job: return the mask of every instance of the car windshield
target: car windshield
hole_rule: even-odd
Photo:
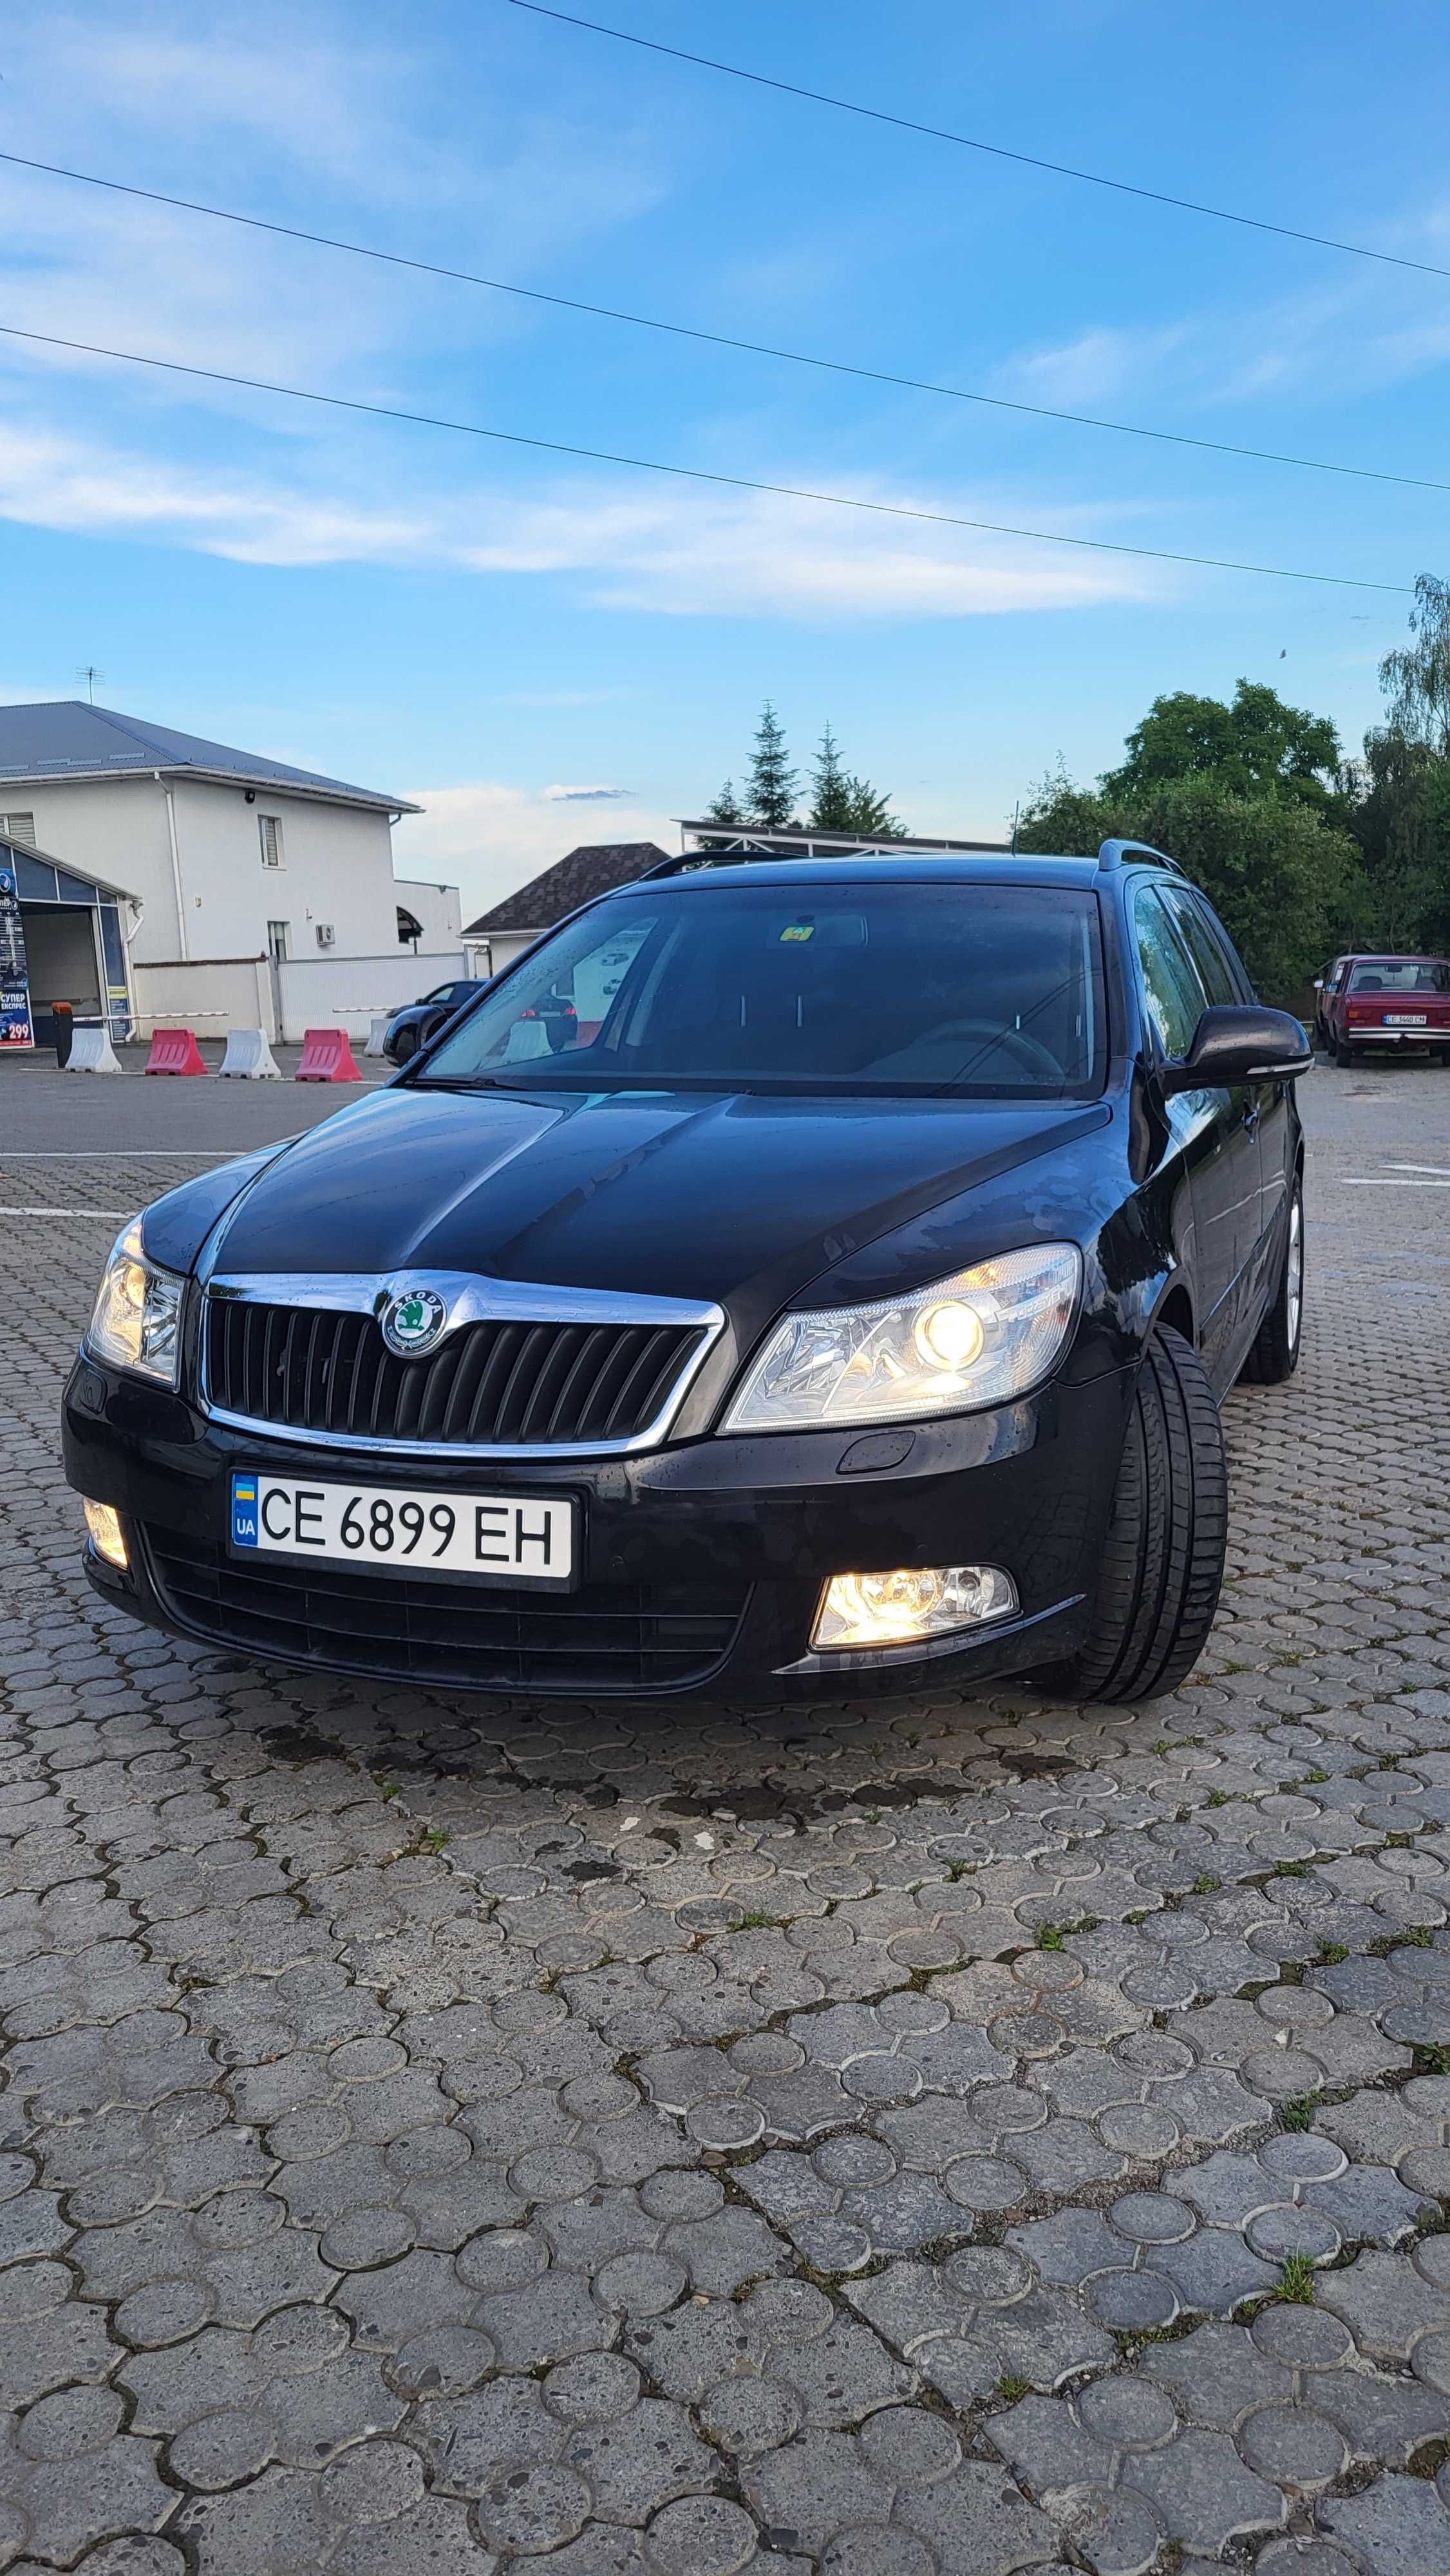
[[[986,883],[878,881],[785,888],[664,884],[593,907],[518,963],[417,1073],[419,1083],[611,1088],[716,1088],[860,1093],[1091,1097],[1103,1088],[1106,1041],[1100,937],[1095,899],[1072,890]]]
[[[1348,990],[1355,994],[1381,992],[1395,994],[1450,994],[1450,964],[1442,960],[1410,959],[1386,959],[1359,964],[1352,971]]]

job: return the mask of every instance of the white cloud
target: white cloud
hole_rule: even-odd
[[[181,545],[251,563],[298,567],[326,563],[430,564],[487,574],[572,576],[585,598],[609,606],[674,615],[727,614],[833,620],[849,617],[963,616],[1078,607],[1157,593],[1162,583],[1149,565],[890,517],[863,515],[777,495],[613,486],[581,478],[524,499],[487,487],[426,497],[405,511],[373,497],[370,467],[351,496],[334,466],[318,491],[298,474],[291,482],[218,466],[180,465],[34,426],[0,424],[0,515],[31,525]],[[988,497],[860,485],[861,498],[991,518],[1011,513],[1012,505]],[[1119,517],[1116,510],[1051,514],[1066,535],[1086,536]]]
[[[627,801],[633,797],[634,791],[623,787],[603,785],[574,786],[561,784],[554,784],[544,788],[542,792],[543,801],[565,803],[604,801]]]
[[[1061,408],[1078,408],[1105,403],[1140,381],[1146,371],[1172,355],[1188,336],[1185,325],[1170,329],[1132,330],[1098,327],[1082,332],[1061,345],[1023,352],[996,370],[991,389],[1006,396]]]
[[[1167,325],[1135,327],[1091,326],[1059,344],[1021,350],[993,371],[990,390],[1007,398],[1067,410],[1114,411],[1129,420],[1153,420],[1165,400],[1180,402],[1189,414],[1279,391],[1322,395],[1338,406],[1345,390],[1345,349],[1353,347],[1356,380],[1383,388],[1425,373],[1450,358],[1450,317],[1426,313],[1422,281],[1383,270],[1357,271],[1336,276],[1332,283],[1251,306],[1210,308]]]
[[[426,807],[422,815],[403,818],[394,831],[395,865],[399,875],[444,878],[461,886],[465,923],[562,858],[580,837],[544,797],[507,783],[486,781],[440,788],[422,786],[408,790],[409,799]],[[654,841],[668,852],[679,846],[678,830],[669,816],[643,803],[611,810],[607,837],[612,841]]]
[[[528,114],[461,89],[442,38],[411,27],[406,45],[391,46],[327,5],[258,0],[240,34],[233,10],[166,8],[33,14],[6,30],[5,83],[12,146],[47,162],[151,181],[166,192],[354,240],[528,282],[545,264],[649,210],[667,189],[667,173],[628,128],[588,126],[552,101]],[[0,163],[0,272],[6,320],[24,328],[239,372],[396,400],[430,352],[486,354],[539,327],[531,310],[504,296]],[[225,415],[257,413],[257,397],[193,382],[180,398]],[[289,416],[293,436],[313,438],[321,422],[298,405]],[[73,366],[76,361],[32,351],[35,367]]]

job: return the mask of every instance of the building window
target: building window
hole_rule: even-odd
[[[33,811],[0,814],[0,829],[8,838],[31,846],[35,845],[35,818]]]
[[[289,924],[284,920],[269,920],[267,924],[267,944],[269,957],[275,962],[285,962],[289,953]]]
[[[258,822],[262,865],[272,869],[279,869],[284,865],[281,817],[263,813],[258,815]]]

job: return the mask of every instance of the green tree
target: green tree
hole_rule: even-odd
[[[1385,724],[1366,733],[1363,759],[1346,770],[1345,783],[1354,795],[1352,827],[1362,852],[1373,903],[1365,934],[1386,947],[1438,949],[1450,944],[1450,581],[1423,573],[1416,579],[1409,643],[1386,654],[1380,665],[1380,680],[1388,701]]]
[[[809,822],[816,830],[845,832],[854,828],[850,815],[852,781],[841,761],[832,729],[828,721],[824,727],[812,774],[813,796]]]
[[[1420,574],[1415,583],[1415,606],[1408,618],[1413,642],[1387,654],[1380,664],[1379,678],[1389,700],[1388,725],[1440,758],[1450,754],[1450,582],[1430,574]]]
[[[1243,795],[1211,772],[1166,778],[1127,796],[1104,784],[1098,795],[1079,789],[1060,771],[1033,793],[1018,820],[1019,849],[1090,854],[1108,837],[1138,838],[1172,855],[1214,903],[1261,993],[1271,1001],[1291,1001],[1307,985],[1329,954],[1352,933],[1369,900],[1355,842],[1333,816],[1278,790]]]
[[[1366,733],[1363,762],[1355,765],[1354,782],[1359,791],[1352,827],[1363,857],[1371,901],[1363,935],[1392,950],[1442,945],[1450,932],[1450,761],[1391,723]]]
[[[903,826],[890,811],[886,796],[877,792],[869,782],[845,770],[831,727],[827,722],[813,768],[813,799],[808,825],[817,830],[857,835],[864,839],[888,839],[904,837]]]
[[[1287,705],[1269,685],[1239,679],[1232,704],[1182,691],[1157,697],[1140,725],[1126,738],[1126,760],[1101,780],[1106,795],[1135,797],[1180,777],[1211,776],[1232,792],[1247,796],[1281,792],[1323,809],[1331,804],[1341,751],[1333,722]]]
[[[742,826],[746,819],[739,806],[733,780],[727,778],[714,799],[705,809],[703,820],[721,826]]]
[[[785,735],[771,700],[766,699],[756,731],[748,778],[750,820],[762,829],[781,831],[791,829],[798,778],[789,763]]]
[[[905,828],[889,808],[886,795],[876,791],[869,782],[853,775],[849,782],[848,821],[846,828],[865,839],[886,840],[906,838]]]

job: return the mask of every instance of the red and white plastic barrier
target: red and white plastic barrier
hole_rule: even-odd
[[[200,1054],[194,1031],[188,1027],[158,1027],[153,1028],[150,1050],[144,1070],[146,1075],[205,1076],[208,1069]]]
[[[293,1078],[297,1081],[360,1082],[362,1077],[353,1056],[346,1030],[314,1028],[305,1030],[302,1055]]]

